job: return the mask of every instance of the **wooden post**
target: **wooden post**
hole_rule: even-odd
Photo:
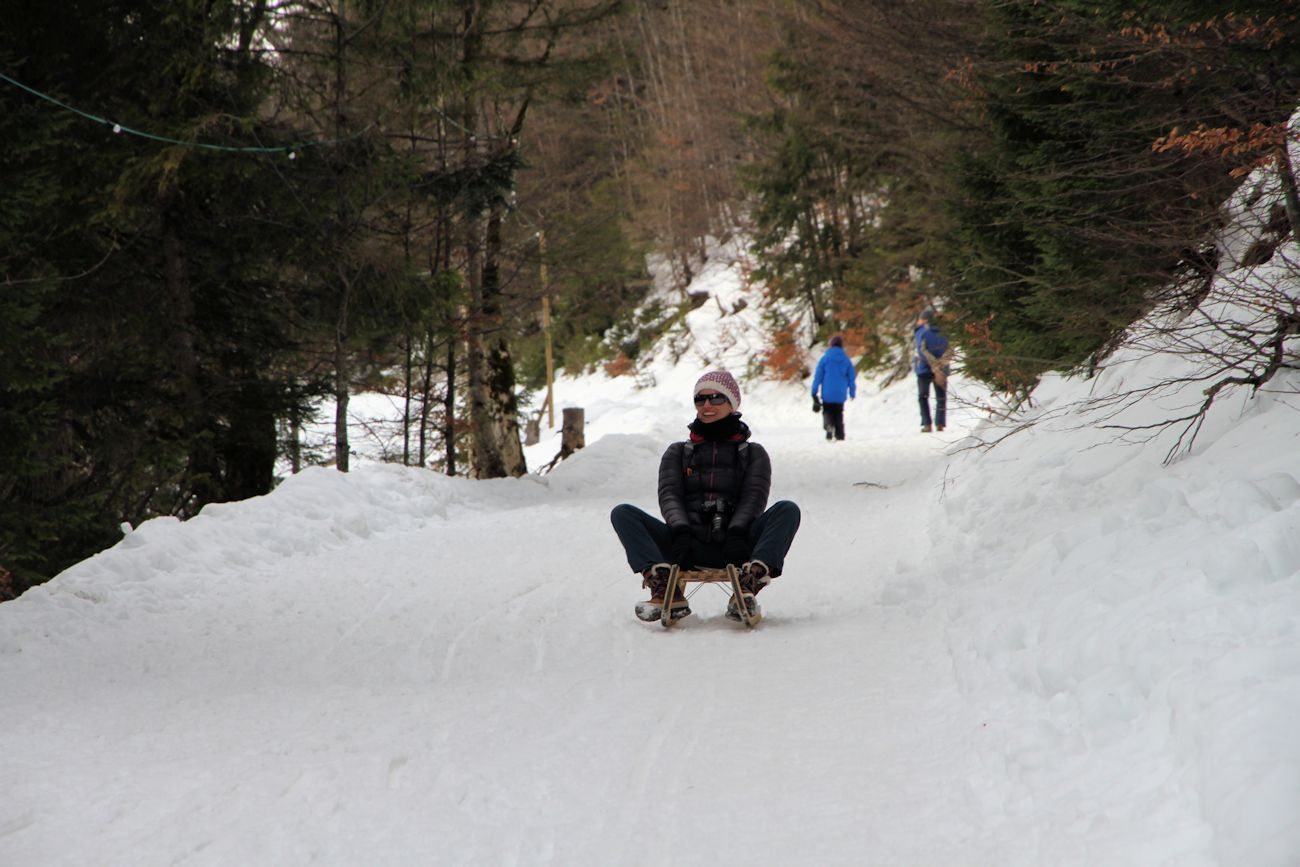
[[[549,463],[541,468],[542,472],[548,471],[561,461],[567,458],[585,445],[585,412],[583,408],[563,408],[563,413],[561,449]]]
[[[560,455],[561,459],[567,457],[585,446],[585,410],[581,408],[565,407],[562,412],[563,419],[562,426],[562,442]]]

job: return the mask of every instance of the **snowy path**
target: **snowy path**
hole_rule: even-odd
[[[1282,448],[1260,449],[1251,442],[1295,443],[1294,411],[1252,415],[1202,459],[1167,472],[1134,448],[1094,448],[1086,433],[1030,438],[967,462],[945,453],[976,420],[959,409],[943,437],[916,434],[911,383],[861,397],[848,411],[849,442],[826,444],[800,388],[757,385],[746,398],[748,418],[775,461],[774,499],[796,500],[805,515],[784,575],[761,595],[766,619],[753,633],[723,619],[725,594],[699,586],[693,616],[672,632],[633,619],[640,581],[627,569],[607,516],[618,501],[655,509],[653,482],[664,444],[682,433],[685,384],[632,393],[614,381],[588,396],[588,447],[546,477],[476,482],[373,464],[347,475],[319,469],[294,477],[269,497],[207,509],[191,522],[149,521],[114,547],[0,610],[0,865],[591,865],[828,865],[1289,867],[1300,844],[1299,753],[1290,735],[1300,674],[1294,611],[1300,585],[1299,486]],[[529,461],[544,464],[555,446],[540,445]]]
[[[980,724],[958,696],[939,623],[881,602],[890,578],[919,568],[927,546],[923,486],[942,443],[896,432],[829,445],[803,418],[762,438],[775,457],[778,496],[799,501],[806,516],[784,577],[763,594],[767,620],[752,634],[721,618],[726,595],[705,585],[694,600],[697,614],[671,633],[633,621],[630,608],[642,591],[623,564],[606,515],[621,498],[652,506],[650,485],[662,442],[651,437],[611,438],[591,448],[597,475],[622,464],[620,475],[595,485],[578,463],[544,480],[471,484],[383,469],[315,482],[354,502],[340,516],[319,495],[299,521],[331,524],[318,550],[265,501],[217,509],[184,527],[163,522],[139,532],[147,541],[96,559],[119,580],[76,592],[74,579],[21,622],[22,604],[5,611],[27,634],[48,618],[48,641],[15,640],[4,657],[6,761],[0,861],[13,865],[78,863],[751,864],[859,862],[980,863],[978,769],[960,746]],[[386,524],[377,503],[406,520]],[[357,487],[384,485],[356,502]]]
[[[684,435],[692,384],[704,368],[754,371],[770,344],[763,303],[747,279],[739,237],[733,255],[712,256],[692,287],[711,299],[639,359],[637,377],[562,379],[558,405],[585,407],[588,447],[547,476],[479,483],[371,464],[347,475],[319,469],[293,477],[268,497],[210,508],[190,522],[148,521],[115,546],[0,609],[0,867],[404,865],[1026,867],[1295,867],[1300,858],[1300,511],[1300,371],[1283,371],[1259,393],[1222,393],[1189,454],[1164,467],[1176,431],[1126,438],[1098,421],[1144,430],[1204,401],[1187,355],[1121,347],[1090,380],[1046,376],[1022,418],[1033,426],[977,458],[946,453],[978,420],[956,407],[946,435],[918,435],[913,382],[863,391],[847,411],[848,443],[823,442],[805,387],[746,378],[742,411],[775,460],[774,498],[797,501],[805,516],[783,577],[761,595],[766,619],[753,633],[724,620],[725,595],[706,585],[692,601],[697,614],[671,633],[631,616],[641,592],[607,521],[611,506],[627,500],[655,512],[654,477],[665,443]],[[1188,384],[1115,414],[1105,396],[1176,381]],[[554,440],[529,449],[529,466],[545,465],[559,448]],[[1276,286],[1295,282],[1290,262],[1262,276]],[[1242,212],[1271,207],[1248,183]],[[664,284],[659,300],[676,306],[681,293]]]

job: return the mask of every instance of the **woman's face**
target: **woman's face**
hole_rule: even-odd
[[[729,401],[718,392],[709,390],[702,390],[695,395],[695,402],[698,419],[704,423],[711,423],[727,417],[732,413],[733,409]]]

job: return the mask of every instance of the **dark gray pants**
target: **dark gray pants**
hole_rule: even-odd
[[[845,433],[843,415],[844,403],[823,403],[823,421],[827,439],[845,440]]]
[[[935,392],[935,406],[933,420],[933,425],[946,426],[946,389],[935,383],[933,374],[928,372],[917,374],[918,388],[918,397],[922,426],[931,425],[932,421],[929,400],[929,391],[932,384]]]
[[[670,562],[672,545],[671,532],[663,521],[630,504],[620,504],[611,511],[611,522],[625,550],[630,568],[638,574],[656,563]],[[782,500],[773,504],[749,527],[749,540],[752,547],[751,559],[760,560],[768,566],[774,577],[782,574],[784,559],[800,526],[801,514],[796,503]],[[725,565],[721,544],[697,541],[692,545],[696,565],[718,567]]]

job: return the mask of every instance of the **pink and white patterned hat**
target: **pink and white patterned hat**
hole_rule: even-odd
[[[740,388],[735,378],[728,371],[711,371],[701,376],[695,385],[693,395],[698,393],[703,389],[708,388],[716,391],[726,396],[733,409],[738,409],[741,401],[741,395]]]

